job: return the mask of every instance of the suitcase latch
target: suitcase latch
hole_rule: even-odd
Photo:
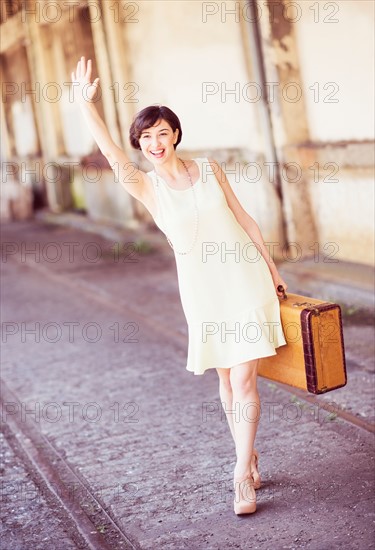
[[[296,302],[292,305],[298,307],[305,306],[309,309],[314,311],[316,315],[320,315],[320,313],[319,309],[316,308],[315,304],[313,304],[309,302]]]

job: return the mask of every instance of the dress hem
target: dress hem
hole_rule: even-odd
[[[259,356],[255,357],[248,357],[242,360],[237,361],[236,363],[237,365],[245,362],[253,360],[260,359],[266,357],[270,357],[276,355],[277,355],[276,349],[282,346],[287,345],[287,341],[275,347],[275,349],[274,353],[270,353],[268,352],[264,355]],[[184,367],[186,371],[199,376],[203,375],[207,370],[210,370],[218,368],[223,368],[227,369],[231,368],[236,365],[232,364],[229,367],[228,365],[222,366],[211,366],[207,367],[201,372],[197,372],[193,370],[188,368],[188,366]]]

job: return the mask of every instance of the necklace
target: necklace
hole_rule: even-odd
[[[196,197],[193,184],[191,178],[190,174],[188,170],[184,161],[179,158],[183,165],[188,175],[190,181],[191,187],[193,193],[195,210],[195,232],[193,242],[189,249],[186,251],[179,251],[175,250],[172,243],[167,235],[166,236],[169,244],[176,254],[185,255],[189,253],[193,248],[196,242],[198,234],[199,218],[199,213],[197,205]],[[162,219],[162,212],[159,194],[159,180],[158,175],[154,169],[156,180],[157,197],[159,205],[159,211]],[[163,223],[164,226],[164,222]]]

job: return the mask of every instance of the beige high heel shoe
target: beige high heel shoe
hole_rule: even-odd
[[[250,468],[251,468],[251,475],[253,479],[254,485],[253,483],[254,489],[259,489],[261,486],[261,477],[259,471],[258,472],[259,455],[258,451],[254,448],[253,451]]]
[[[254,489],[259,489],[261,486],[261,478],[258,470],[259,454],[258,452],[254,447],[251,462],[251,473],[253,478],[254,484]]]
[[[234,479],[235,495],[234,506],[234,511],[236,515],[250,514],[256,512],[256,494],[254,488],[254,483],[253,479],[251,475],[244,477],[240,478],[236,477]]]

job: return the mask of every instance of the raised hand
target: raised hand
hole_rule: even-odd
[[[83,55],[80,60],[77,64],[76,72],[71,72],[72,81],[74,85],[74,98],[80,105],[92,102],[97,90],[99,82],[99,77],[97,77],[91,84],[92,64],[91,58],[87,62],[87,67],[86,64],[85,58]]]

